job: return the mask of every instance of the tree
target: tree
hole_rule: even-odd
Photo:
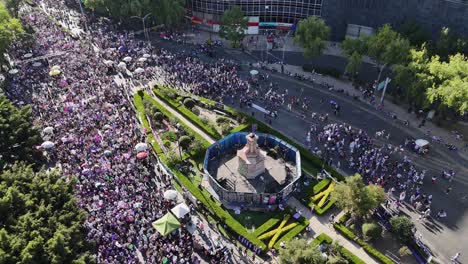
[[[142,17],[148,14],[151,14],[150,20],[154,21],[160,24],[164,24],[167,28],[173,28],[179,26],[182,21],[185,14],[185,10],[181,0],[85,0],[84,3],[85,7],[99,13],[103,13],[118,19],[128,21],[134,16]]]
[[[346,259],[341,256],[337,255],[336,255],[329,257],[329,258],[326,263],[327,264],[347,264],[349,263]]]
[[[180,0],[160,0],[160,2],[157,6],[155,14],[157,23],[163,24],[168,28],[175,28],[179,26],[183,20],[185,13],[184,3]]]
[[[351,76],[353,76],[359,71],[361,63],[362,57],[362,55],[355,51],[348,59],[348,63],[345,68],[345,72],[349,74],[351,74]]]
[[[192,141],[190,137],[184,135],[179,138],[179,144],[181,148],[182,146],[182,149],[187,150],[190,145],[191,141]]]
[[[10,45],[12,40],[19,34],[24,32],[24,31],[19,20],[11,17],[9,13],[3,5],[0,5],[0,53],[4,54]],[[4,56],[2,55],[2,60]]]
[[[280,248],[279,252],[280,262],[282,264],[324,264],[326,261],[326,259],[318,249],[318,248],[312,245],[307,243],[307,240],[303,239],[294,239],[287,242],[284,248]]]
[[[86,231],[83,224],[86,218],[85,212],[78,207],[73,192],[73,181],[65,181],[61,175],[55,170],[48,172],[42,170],[34,174],[32,167],[22,164],[18,164],[0,174],[0,258],[3,263],[96,263],[90,250],[91,246],[86,240]]]
[[[239,48],[243,39],[244,39],[245,33],[248,27],[248,19],[244,15],[240,7],[239,6],[235,6],[230,9],[224,12],[221,23],[220,32],[220,36],[227,39],[227,40],[231,41],[231,46],[235,48]]]
[[[296,43],[304,49],[304,56],[307,58],[311,58],[322,54],[326,46],[325,42],[329,37],[330,32],[330,28],[326,24],[323,19],[319,18],[315,16],[311,16],[306,19],[300,21],[298,25],[295,33],[294,42]]]
[[[366,240],[370,240],[375,239],[381,236],[382,232],[382,227],[378,224],[374,222],[370,222],[372,223],[364,223],[362,226],[362,233],[366,239]]]
[[[376,34],[370,36],[366,39],[367,55],[373,59],[376,63],[379,68],[379,73],[377,78],[377,82],[380,81],[381,74],[387,65],[403,64],[407,60],[410,48],[410,45],[408,40],[404,38],[398,33],[392,29],[390,25],[386,24],[378,30]]]
[[[362,178],[359,174],[346,178],[346,179],[344,184],[337,184],[331,194],[331,198],[335,201],[338,206],[350,212],[357,217],[364,217],[368,215],[370,211],[376,208],[385,201],[385,193],[382,187],[375,185],[369,185],[367,186],[363,183]]]
[[[6,0],[5,2],[5,6],[13,17],[18,18],[18,14],[20,6],[23,2],[23,0]]]
[[[11,166],[18,161],[24,161],[30,163],[34,163],[40,160],[40,152],[34,147],[41,143],[40,135],[37,129],[33,126],[30,106],[26,106],[20,109],[16,107],[4,96],[0,96],[0,172],[4,169]]]
[[[431,55],[438,55],[442,61],[447,61],[450,55],[454,55],[458,53],[464,54],[468,54],[468,39],[460,37],[454,34],[449,28],[445,27],[441,29],[439,37],[432,49]]]
[[[397,217],[393,217],[390,219],[390,223],[392,227],[392,232],[396,235],[397,239],[404,243],[412,242],[414,237],[413,232],[414,224],[411,220],[410,218],[403,216],[399,216]]]
[[[430,105],[426,95],[427,88],[430,84],[426,82],[427,69],[426,69],[429,62],[429,56],[424,45],[419,49],[411,49],[409,55],[408,64],[401,64],[394,66],[394,80],[397,85],[404,88],[404,95],[407,102],[411,102],[412,105],[419,108]]]
[[[434,55],[428,65],[428,75],[424,76],[427,78],[426,82],[432,84],[427,91],[428,100],[431,102],[439,101],[441,105],[445,106],[454,110],[463,116],[468,110],[468,61],[467,57],[461,54],[458,54],[449,56],[448,62],[441,62],[440,57]]]
[[[402,23],[397,29],[397,30],[401,35],[409,40],[410,44],[414,46],[419,47],[430,40],[431,38],[430,32],[429,32],[423,28],[420,24],[413,20],[407,20]]]

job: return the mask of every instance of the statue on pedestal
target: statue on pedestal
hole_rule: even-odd
[[[243,149],[237,151],[237,155],[239,160],[238,172],[242,175],[249,179],[253,179],[265,172],[265,159],[266,155],[264,151],[259,148],[257,143],[258,137],[255,133],[252,132],[246,136],[247,142]]]

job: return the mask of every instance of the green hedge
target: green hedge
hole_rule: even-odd
[[[334,223],[334,228],[336,229],[342,234],[349,239],[354,241],[362,247],[368,254],[372,256],[376,259],[381,263],[388,264],[392,264],[396,263],[394,262],[389,258],[379,251],[363,240],[359,238],[356,238],[356,236],[352,230],[348,229],[344,224],[348,217],[342,217],[338,223]]]
[[[205,207],[208,210],[215,215],[218,221],[223,222],[236,233],[244,237],[258,247],[265,249],[266,245],[255,236],[247,231],[244,227],[216,202],[206,190],[202,190],[185,175],[173,167],[169,167],[169,168],[180,183],[198,199]],[[143,97],[139,94],[135,94],[134,98],[134,102],[138,115],[141,120],[143,127],[147,128],[148,140],[153,139],[155,142],[151,144],[162,162],[166,163],[165,155],[160,147],[154,139],[144,112],[143,98],[148,99],[168,118],[174,118],[174,116],[148,95],[146,93],[142,93]],[[192,130],[186,128],[188,133],[190,130],[194,135],[199,137],[199,135]],[[209,144],[206,140],[202,139],[205,143]],[[186,125],[181,122],[181,125]]]
[[[284,215],[288,213],[289,212],[279,211],[276,215],[268,220],[260,226],[254,230],[254,231],[252,234],[257,237],[264,233],[268,231],[273,227],[277,225],[284,217]]]
[[[174,101],[173,99],[169,98],[162,93],[160,91],[167,88],[163,88],[159,87],[154,89],[153,90],[156,96],[168,104],[175,110],[183,116],[191,121],[195,125],[200,129],[215,139],[218,140],[222,138],[221,134],[219,134],[215,128],[209,125],[203,123],[199,116],[194,114],[191,110],[185,107],[184,105]]]
[[[223,222],[231,229],[238,234],[244,237],[250,241],[250,242],[258,247],[261,247],[263,250],[266,249],[266,244],[264,243],[251,233],[250,233],[228,212],[222,208],[214,198],[209,198],[212,196],[205,190],[201,190],[186,176],[175,168],[171,167],[169,168],[180,182],[187,190],[191,192],[193,196],[197,198],[206,208],[216,216],[217,220]]]
[[[301,216],[302,217],[297,220],[300,223],[295,227],[290,230],[285,234],[280,237],[274,245],[273,247],[277,250],[279,250],[281,241],[282,242],[285,242],[290,240],[301,233],[309,224],[310,223],[309,220]]]
[[[326,189],[331,182],[332,180],[329,178],[325,178],[323,179],[315,185],[314,185],[312,189],[313,193],[313,195],[317,194],[322,191]]]
[[[161,157],[165,155],[162,149],[159,145],[151,132],[151,129],[148,121],[145,114],[145,106],[144,108],[142,97],[136,95],[133,97],[133,101],[137,112],[138,118],[141,122],[146,131],[147,135],[147,140],[152,146],[157,155]]]
[[[366,263],[347,249],[341,246],[339,249],[341,254],[349,263],[356,264],[366,264]],[[313,240],[312,244],[316,246],[317,246],[323,243],[332,244],[333,242],[332,238],[327,235],[324,233],[322,233]]]
[[[192,152],[191,155],[196,156],[206,153],[204,149],[206,149],[211,145],[207,140],[197,133],[181,120],[178,120],[180,125],[182,126],[187,133],[188,134],[194,138],[199,140],[202,144],[204,148],[197,153]],[[149,95],[147,93],[143,93],[143,98],[138,94],[134,94],[134,98],[140,98],[141,100],[141,104],[143,104],[143,99],[145,99],[152,103],[159,111],[169,119],[173,118],[177,119],[175,116],[162,105],[160,104]],[[143,115],[145,114],[141,115],[141,111],[139,116],[145,116]],[[135,100],[133,101],[137,100],[139,99],[133,99]],[[144,105],[143,108],[144,110]]]

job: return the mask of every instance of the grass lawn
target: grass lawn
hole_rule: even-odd
[[[235,214],[233,210],[228,210],[231,215],[248,230],[252,230],[252,229],[254,225],[256,229],[278,213],[275,212],[265,212],[249,211],[245,211],[240,214]]]

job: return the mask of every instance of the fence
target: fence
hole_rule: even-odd
[[[258,138],[257,142],[260,147],[270,149],[275,147],[280,149],[285,161],[290,161],[296,163],[295,170],[292,174],[293,178],[291,182],[279,192],[275,193],[257,193],[237,192],[228,190],[221,186],[217,180],[209,173],[209,169],[210,161],[218,158],[237,148],[246,144],[246,136],[250,133],[244,132],[236,132],[216,142],[207,149],[204,164],[204,172],[208,179],[210,185],[217,194],[219,199],[227,202],[233,205],[242,205],[248,207],[252,206],[259,207],[265,207],[272,204],[277,204],[287,199],[297,185],[297,181],[301,176],[301,160],[299,151],[294,147],[288,143],[276,137],[269,134],[257,133]]]

